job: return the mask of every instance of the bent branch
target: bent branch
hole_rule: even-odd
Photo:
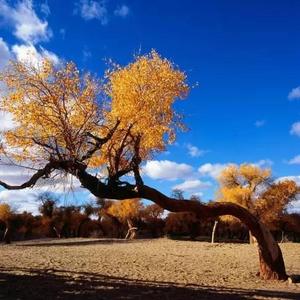
[[[241,220],[249,229],[256,238],[258,243],[260,266],[260,277],[264,279],[269,279],[286,280],[287,276],[281,250],[268,229],[253,215],[246,209],[234,203],[222,202],[210,204],[206,205],[197,201],[185,200],[179,200],[168,197],[155,189],[145,185],[139,186],[137,189],[135,185],[126,184],[122,186],[118,185],[113,186],[107,185],[85,171],[80,171],[77,175],[83,187],[87,188],[91,192],[97,197],[120,200],[140,197],[151,201],[157,204],[163,208],[172,212],[194,212],[198,217],[205,218],[215,218],[224,215],[231,215]]]

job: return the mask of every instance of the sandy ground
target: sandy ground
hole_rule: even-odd
[[[211,244],[203,242],[179,241],[166,239],[129,241],[97,239],[62,239],[58,240],[31,241],[16,243],[9,245],[0,245],[0,299],[156,299],[300,299],[300,283],[276,282],[264,282],[255,276],[258,270],[258,254],[255,246],[246,244]],[[288,274],[300,275],[300,244],[285,243],[281,245],[286,264]]]

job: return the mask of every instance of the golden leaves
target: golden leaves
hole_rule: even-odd
[[[107,94],[111,99],[111,109],[109,112],[108,120],[113,120],[120,119],[122,128],[126,128],[133,123],[132,131],[134,135],[142,135],[141,147],[145,156],[149,155],[151,151],[160,151],[164,150],[166,142],[170,142],[174,141],[176,135],[174,131],[182,125],[175,113],[172,106],[175,100],[184,98],[188,92],[188,87],[185,81],[186,77],[184,73],[176,69],[174,65],[169,61],[160,57],[154,50],[150,54],[136,57],[134,62],[123,68],[116,66],[111,70],[106,73],[107,83],[104,88]]]
[[[88,74],[81,74],[74,63],[70,62],[56,68],[50,60],[45,60],[38,66],[26,65],[20,62],[11,62],[9,68],[0,74],[0,79],[5,83],[8,89],[8,94],[0,100],[0,109],[10,112],[17,126],[4,134],[5,143],[3,151],[20,160],[47,160],[50,156],[62,159],[70,159],[79,160],[88,152],[92,145],[91,140],[86,137],[88,132],[101,138],[107,134],[115,125],[119,119],[120,125],[106,145],[100,151],[94,151],[88,162],[89,167],[98,167],[105,164],[112,169],[113,158],[119,155],[116,170],[128,168],[136,150],[138,138],[139,159],[147,159],[155,152],[164,150],[167,143],[174,141],[177,129],[183,129],[183,124],[179,115],[175,113],[173,106],[174,100],[184,98],[189,90],[185,74],[177,69],[170,61],[159,56],[154,50],[150,54],[136,57],[132,63],[124,67],[113,65],[112,69],[106,72],[104,82],[101,83]]]
[[[108,209],[108,213],[116,217],[122,221],[123,222],[127,220],[128,219],[134,219],[138,218],[141,214],[142,208],[143,208],[143,204],[141,203],[141,199],[137,198],[135,199],[131,199],[113,202],[111,206]]]

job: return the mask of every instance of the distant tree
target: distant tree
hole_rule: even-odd
[[[224,169],[219,178],[220,186],[218,197],[218,201],[227,201],[234,202],[246,208],[253,214],[258,217],[260,221],[267,225],[271,228],[274,223],[280,221],[282,215],[285,213],[288,206],[295,198],[299,191],[299,190],[295,182],[288,180],[280,182],[274,182],[271,177],[271,169],[262,169],[257,166],[249,164],[243,164],[239,166],[232,165]],[[231,219],[227,217],[221,217],[224,219]],[[249,232],[251,243],[251,233]]]
[[[180,189],[173,189],[172,192],[171,197],[179,200],[183,200],[184,198],[184,192]]]
[[[141,203],[141,199],[137,198],[136,199],[132,199],[124,200],[121,202],[115,202],[108,208],[108,212],[112,215],[118,218],[121,222],[126,223],[127,223],[128,227],[128,231],[126,235],[125,239],[135,239],[138,228],[135,226],[137,220],[141,218],[141,216],[143,208],[143,204]]]
[[[12,215],[12,211],[9,205],[5,203],[1,203],[3,204],[0,204],[0,221],[2,221],[5,225],[6,226],[3,238],[3,239],[8,245],[11,241],[11,223],[10,225]]]

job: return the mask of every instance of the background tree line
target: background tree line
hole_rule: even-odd
[[[38,198],[40,215],[34,216],[29,212],[14,213],[8,204],[0,204],[0,233],[4,241],[29,239],[33,238],[92,237],[126,238],[131,239],[138,237],[147,238],[153,238],[167,235],[174,238],[186,238],[202,240],[209,240],[212,234],[212,241],[247,241],[251,235],[245,225],[237,219],[231,216],[225,216],[215,219],[208,219],[200,220],[198,216],[190,212],[174,213],[165,213],[164,209],[155,204],[145,205],[140,198],[117,201],[100,198],[97,199],[96,204],[87,204],[79,206],[59,206],[58,201],[49,193],[43,193]],[[287,209],[298,194],[299,189],[294,181],[288,180],[276,182],[272,179],[270,169],[262,169],[256,166],[248,164],[231,165],[224,169],[219,176],[219,188],[217,194],[216,201],[233,201],[249,210],[270,229],[277,241],[287,241],[300,242],[300,213],[289,213]],[[183,190],[173,190],[172,198],[183,199]],[[190,201],[201,201],[199,197],[193,195]]]

